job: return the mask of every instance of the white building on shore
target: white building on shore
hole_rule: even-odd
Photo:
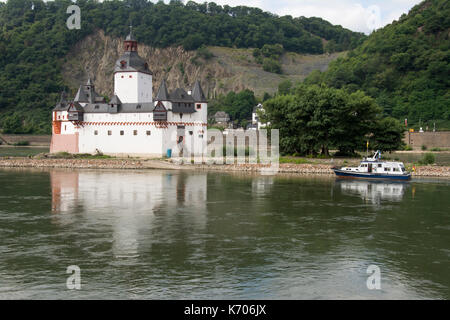
[[[135,155],[155,157],[166,156],[167,150],[171,149],[174,156],[183,154],[206,155],[207,101],[199,81],[187,92],[180,87],[169,94],[165,80],[163,80],[155,98],[153,100],[152,83],[152,73],[149,69],[148,65],[137,53],[138,43],[130,31],[124,42],[124,53],[117,61],[114,68],[114,94],[108,102],[96,93],[94,83],[89,79],[85,85],[81,85],[74,99],[69,102],[63,93],[60,101],[53,110],[52,117],[52,138],[50,152],[91,153],[101,152],[105,154],[116,155]]]
[[[252,114],[252,124],[250,127],[250,129],[256,129],[258,130],[266,128],[267,125],[270,125],[270,122],[266,124],[267,123],[262,123],[259,118],[258,111],[264,113],[264,108],[262,104],[260,103],[255,107],[254,108]]]

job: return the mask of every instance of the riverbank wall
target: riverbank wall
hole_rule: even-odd
[[[434,132],[425,132],[405,132],[404,142],[409,145],[415,150],[421,150],[422,147],[428,149],[437,148],[450,149],[450,131]]]
[[[255,173],[260,173],[267,172],[268,167],[263,165],[256,164],[228,165],[185,164],[178,164],[163,160],[127,159],[121,159],[117,158],[111,159],[42,159],[11,157],[0,158],[0,167],[24,167],[47,168],[97,169],[152,169],[175,170],[222,171],[235,171]],[[276,172],[281,173],[304,174],[333,175],[332,164],[292,164],[281,164],[276,168]],[[450,177],[450,166],[433,166],[417,166],[413,176],[444,177]]]

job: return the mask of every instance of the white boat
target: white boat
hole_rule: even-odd
[[[411,180],[411,175],[406,169],[402,162],[397,162],[381,161],[381,152],[377,151],[372,157],[368,157],[363,159],[358,167],[350,167],[332,168],[337,176],[343,178],[354,178],[377,179]]]

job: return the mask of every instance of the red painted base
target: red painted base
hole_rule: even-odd
[[[79,152],[78,141],[78,133],[74,133],[76,134],[53,134],[52,136],[50,148],[50,153],[64,152],[73,153],[77,153]]]

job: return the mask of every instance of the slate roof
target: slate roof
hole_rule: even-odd
[[[197,80],[192,91],[192,96],[196,103],[197,102],[207,102],[207,100],[201,87],[200,82],[201,81]]]
[[[142,113],[151,112],[155,109],[153,103],[121,103],[118,107],[118,113]],[[84,112],[89,113],[110,113],[110,103],[87,103],[84,108]]]
[[[61,94],[60,100],[56,105],[53,110],[54,111],[63,111],[68,109],[69,105],[67,101],[67,95],[65,91],[64,90]]]
[[[77,102],[76,101],[69,104],[69,108],[72,107],[74,107],[70,109],[74,109],[79,112],[84,112],[84,110],[82,106]]]
[[[116,62],[114,72],[135,71],[144,72],[142,73],[152,74],[148,67],[148,64],[140,57],[136,51],[125,51],[122,55]],[[122,66],[122,61],[124,62]]]
[[[195,102],[192,96],[188,94],[185,90],[181,88],[176,88],[170,95],[170,100],[173,102],[191,102],[191,103]]]
[[[127,36],[125,40],[128,41],[136,41],[136,40],[133,34],[132,33],[132,26],[130,26],[130,32]]]
[[[117,95],[114,95],[111,99],[109,103],[110,104],[120,105],[122,104],[120,100]]]
[[[165,80],[163,80],[158,90],[157,95],[155,99],[157,101],[168,101],[170,100],[169,95],[167,88],[167,86]]]
[[[94,102],[105,102],[105,98],[101,96],[96,92],[95,93],[95,88],[90,78],[89,78],[86,84],[84,85],[80,85],[80,86],[74,99],[74,101],[83,103]]]

